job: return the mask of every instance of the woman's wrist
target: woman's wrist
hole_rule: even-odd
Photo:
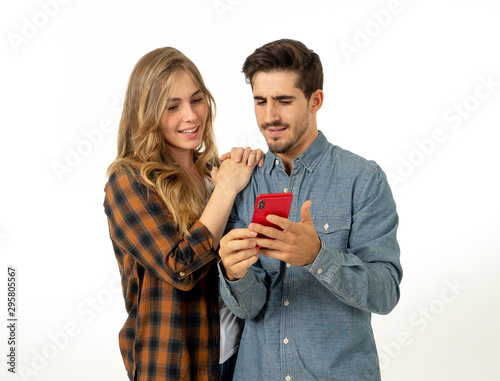
[[[236,195],[239,193],[236,188],[229,186],[224,186],[220,184],[216,185],[212,193],[212,197],[216,197],[220,196],[228,199],[230,198],[233,202],[236,197]]]

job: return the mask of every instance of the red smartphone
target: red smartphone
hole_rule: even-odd
[[[256,199],[252,223],[257,223],[263,225],[281,229],[280,227],[266,220],[266,216],[269,214],[277,215],[284,218],[288,218],[289,213],[291,206],[293,197],[293,193],[275,193],[271,194],[259,194]],[[265,237],[259,234],[258,237]]]

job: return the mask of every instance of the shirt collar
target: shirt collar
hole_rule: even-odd
[[[323,154],[324,150],[328,144],[328,142],[326,138],[322,132],[318,130],[318,135],[311,145],[299,156],[293,159],[292,163],[299,162],[307,169],[311,172],[313,172],[320,161]],[[282,160],[269,150],[266,154],[264,166],[265,173],[271,174],[272,170],[278,165],[283,166]]]

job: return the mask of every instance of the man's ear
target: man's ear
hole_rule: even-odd
[[[316,89],[318,90],[314,91],[310,98],[309,103],[310,107],[310,111],[313,113],[317,112],[322,106],[324,98],[324,94],[322,90],[320,89]]]

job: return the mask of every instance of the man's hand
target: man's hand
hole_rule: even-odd
[[[227,277],[231,281],[242,278],[246,273],[249,267],[259,259],[259,251],[256,245],[255,238],[257,233],[253,232],[248,229],[233,229],[221,239],[220,244],[219,252]]]
[[[306,201],[301,208],[301,222],[294,223],[287,219],[274,215],[267,216],[268,221],[282,228],[284,231],[274,228],[252,223],[249,227],[250,231],[258,233],[274,239],[262,238],[253,238],[256,244],[266,248],[259,251],[261,254],[278,259],[295,266],[304,266],[313,263],[317,256],[321,248],[321,242],[316,232],[312,219],[310,209],[311,205],[311,201]]]

